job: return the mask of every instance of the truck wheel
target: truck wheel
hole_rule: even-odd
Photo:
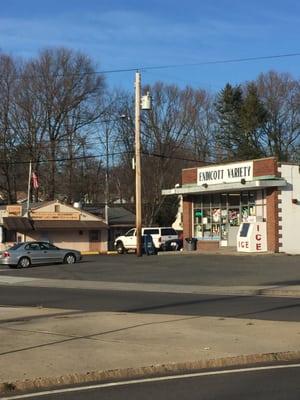
[[[118,242],[116,246],[116,250],[118,254],[124,254],[125,250],[122,242]]]

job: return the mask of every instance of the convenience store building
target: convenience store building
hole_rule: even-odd
[[[197,250],[216,250],[223,246],[236,247],[239,228],[242,223],[265,222],[267,250],[271,252],[284,252],[294,254],[300,253],[299,227],[300,223],[300,166],[288,163],[279,163],[275,157],[267,158],[254,160],[191,168],[182,170],[182,186],[171,189],[163,190],[163,195],[181,195],[183,199],[183,238],[197,238]]]

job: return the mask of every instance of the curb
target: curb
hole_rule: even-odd
[[[218,256],[247,256],[251,257],[264,256],[290,256],[291,254],[284,253],[264,252],[243,252],[225,251],[219,250],[211,251],[197,250],[191,251],[183,250],[181,251],[162,251],[158,252],[158,255],[168,256],[169,255],[174,255],[178,256],[182,255],[197,256],[205,255]]]
[[[102,251],[104,252],[100,251],[81,251],[81,255],[85,255],[83,256],[90,255],[116,255],[119,254],[115,251]]]
[[[28,379],[24,381],[8,382],[0,383],[0,395],[16,394],[19,392],[27,392],[49,388],[57,388],[70,385],[81,384],[90,384],[97,381],[103,383],[107,382],[163,376],[195,372],[204,369],[214,369],[228,367],[239,367],[250,364],[255,365],[266,363],[300,361],[300,351],[278,352],[258,354],[242,355],[238,356],[179,363],[168,363],[143,367],[96,371],[91,371],[84,373],[76,373],[64,375],[57,377],[40,377],[32,380]]]

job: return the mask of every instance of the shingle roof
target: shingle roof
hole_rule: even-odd
[[[135,216],[133,213],[126,209],[122,207],[108,207],[108,220],[110,226],[134,226],[135,222]],[[98,216],[100,215],[104,217],[104,206],[84,205],[82,210],[88,211],[88,212]]]

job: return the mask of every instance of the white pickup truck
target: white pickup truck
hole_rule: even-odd
[[[142,230],[142,235],[151,235],[153,240],[154,246],[158,251],[166,241],[174,239],[178,239],[178,235],[176,231],[171,227],[143,227]],[[116,238],[114,243],[116,251],[121,254],[129,250],[136,250],[136,230],[137,229],[133,228],[123,235]]]

